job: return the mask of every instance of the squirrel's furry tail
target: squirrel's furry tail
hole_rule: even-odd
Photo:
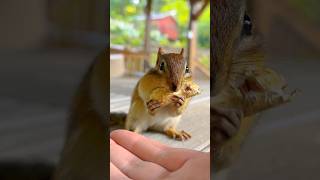
[[[9,161],[3,161],[1,162],[0,163],[0,179],[3,180],[23,180],[21,179],[28,180],[51,180],[54,172],[55,168],[54,164],[52,164],[45,162],[29,162]]]
[[[127,113],[121,112],[111,112],[110,115],[110,126],[117,125],[124,126],[127,115]]]

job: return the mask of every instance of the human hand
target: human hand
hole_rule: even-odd
[[[190,179],[191,180],[197,179],[198,180],[208,180],[210,177],[210,153],[205,153],[186,149],[174,148],[167,146],[138,134],[124,130],[115,130],[110,135],[110,180],[118,180],[122,179],[126,180],[130,179],[137,180],[151,180],[155,179],[176,180],[182,179],[186,180]]]

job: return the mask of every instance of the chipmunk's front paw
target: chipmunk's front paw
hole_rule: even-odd
[[[212,121],[211,128],[213,128],[212,140],[213,142],[211,143],[218,145],[223,143],[231,138],[236,135],[240,127],[241,121],[243,117],[243,113],[242,111],[238,109],[228,108],[223,108],[211,107],[211,111]]]
[[[165,130],[165,134],[171,138],[174,139],[182,141],[187,140],[191,138],[191,135],[188,133],[182,130],[183,131],[177,131],[177,130],[173,128],[168,128],[170,129]]]
[[[146,103],[148,110],[149,114],[154,115],[156,110],[161,107],[161,103],[157,100],[151,100]]]
[[[171,98],[171,100],[177,108],[178,107],[179,107],[183,105],[185,101],[185,98],[183,96],[173,95]]]

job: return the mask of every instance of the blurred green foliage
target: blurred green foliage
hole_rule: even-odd
[[[110,18],[110,31],[112,35],[111,39],[111,43],[114,44],[122,45],[129,44],[133,46],[140,46],[141,44],[141,34],[139,30],[133,24],[125,22],[126,21],[117,20],[112,18],[111,20]]]
[[[111,44],[124,45],[131,47],[138,47],[143,45],[144,33],[144,21],[137,18],[144,15],[144,8],[146,4],[146,0],[110,0],[110,17],[111,15],[110,24]],[[156,44],[163,46],[180,47],[186,45],[187,41],[186,37],[189,18],[189,6],[187,0],[153,0],[152,13],[157,13],[155,14],[170,12],[175,12],[175,17],[178,25],[179,37],[177,41],[170,41],[155,28],[152,28],[150,33],[151,39],[151,43]],[[210,43],[209,39],[210,35],[210,11],[208,6],[201,16],[197,22],[198,38],[198,48],[210,48]]]
[[[209,50],[210,46],[210,6],[208,5],[199,18],[197,22],[198,38],[198,42],[200,47],[208,48]]]

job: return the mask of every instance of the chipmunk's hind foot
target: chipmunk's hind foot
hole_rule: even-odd
[[[183,131],[178,131],[174,128],[170,128],[166,130],[165,129],[165,134],[171,138],[174,139],[181,141],[187,140],[191,138],[191,135],[188,133],[182,130]]]

